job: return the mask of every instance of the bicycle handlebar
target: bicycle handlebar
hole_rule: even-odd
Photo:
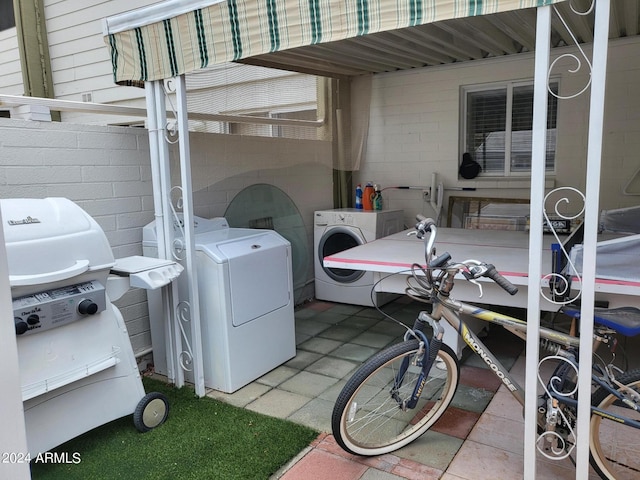
[[[424,233],[431,231],[431,227],[435,227],[435,221],[432,219],[419,214],[415,215],[419,223],[415,227],[419,232]]]
[[[490,264],[487,264],[487,270],[483,276],[489,278],[495,282],[499,286],[511,295],[515,295],[519,289],[497,271],[494,265]]]
[[[434,259],[431,258],[434,252],[433,246],[435,242],[436,232],[436,225],[434,220],[419,214],[416,217],[418,221],[415,227],[417,232],[418,238],[423,238],[426,233],[430,233],[428,239],[425,239],[425,255],[428,267],[431,269],[444,267],[451,259],[451,255],[447,252]],[[481,276],[486,277],[492,280],[509,294],[514,295],[518,292],[518,288],[514,285],[497,271],[494,265],[490,264],[484,264],[484,268],[482,269],[482,273],[473,277],[465,275],[469,279]]]

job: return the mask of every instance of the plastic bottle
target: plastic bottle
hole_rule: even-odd
[[[373,209],[379,211],[383,209],[383,200],[380,187],[377,183],[376,185],[375,183],[374,188],[375,193],[373,199]]]
[[[375,191],[372,183],[368,182],[364,188],[363,197],[363,210],[373,210],[373,196],[375,195]]]
[[[356,192],[355,207],[357,209],[363,209],[363,192],[362,188],[360,184],[358,184],[356,188]]]

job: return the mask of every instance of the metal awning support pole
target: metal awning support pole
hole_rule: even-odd
[[[155,82],[145,82],[145,96],[147,108],[147,127],[149,139],[150,161],[153,188],[154,210],[154,217],[157,222],[156,234],[158,253],[158,258],[164,259],[168,258],[165,248],[164,231],[160,226],[160,222],[163,217],[162,194],[160,172],[159,147],[159,135],[156,114],[155,91]],[[173,366],[170,360],[174,357],[171,354],[171,344],[167,329],[170,323],[170,317],[168,314],[164,319],[165,343],[167,362],[167,376],[170,382],[176,383]],[[167,313],[166,306],[167,295],[163,287],[162,298],[162,311]],[[153,320],[150,315],[150,321],[155,321]],[[154,355],[158,355],[157,350]],[[151,302],[150,297],[147,301]]]
[[[153,82],[156,120],[159,161],[159,168],[162,216],[157,219],[158,229],[163,231],[163,249],[167,259],[176,260],[173,243],[174,238],[173,227],[174,218],[171,209],[171,171],[166,129],[167,121],[164,82],[160,80]],[[179,388],[184,385],[184,371],[180,361],[182,353],[182,338],[177,304],[180,300],[175,284],[172,289],[171,297],[165,306],[167,318],[166,317],[165,339],[168,369],[173,369],[173,374],[175,378],[175,385]]]
[[[546,154],[547,118],[547,101],[548,95],[547,75],[549,67],[551,20],[551,6],[544,6],[537,9],[534,86],[531,181],[530,194],[530,222],[527,319],[525,399],[524,460],[524,480],[536,480],[537,400],[537,378],[539,355],[540,299],[540,280],[542,276],[542,256],[543,244],[542,239]]]
[[[598,0],[596,4],[593,47],[591,96],[589,118],[584,224],[582,298],[580,324],[580,345],[578,385],[578,409],[577,432],[576,480],[588,478],[589,472],[589,433],[590,421],[592,352],[596,267],[596,255],[598,220],[604,109],[610,8],[610,0]]]
[[[192,344],[194,381],[196,394],[201,397],[205,395],[202,349],[197,270],[195,262],[195,245],[193,215],[190,151],[185,75],[175,77],[177,109],[177,125],[179,137],[179,146],[184,224],[184,234],[186,257],[185,267],[188,283],[188,294],[190,306],[191,340]]]
[[[162,81],[145,82],[146,99],[148,116],[148,125],[152,178],[154,198],[154,214],[156,221],[156,229],[159,258],[174,260],[172,250],[172,218],[170,210],[170,167],[168,150],[165,139],[166,112],[165,99]],[[162,289],[162,310],[165,314],[164,323],[166,357],[168,378],[179,388],[184,385],[184,373],[179,363],[179,356],[182,349],[180,330],[176,314],[176,301],[178,297],[177,283],[173,282]]]

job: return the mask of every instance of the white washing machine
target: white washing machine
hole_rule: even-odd
[[[372,289],[374,285],[373,273],[357,270],[323,267],[322,261],[324,257],[349,249],[398,232],[403,229],[403,210],[366,211],[351,208],[317,211],[314,215],[314,248],[315,290],[317,299],[366,306],[382,305],[398,296],[375,291],[372,298]]]
[[[289,242],[273,230],[230,228],[224,218],[207,219],[194,217],[194,226],[205,386],[230,394],[295,356],[294,304],[292,274],[291,247]],[[164,314],[160,295],[150,291],[148,296],[155,371],[167,375],[167,365],[164,330]],[[155,221],[143,228],[143,251],[146,256],[157,256],[157,239]],[[187,298],[187,288],[182,276],[177,280],[181,298]],[[174,237],[181,238],[181,229],[174,223]],[[185,379],[193,381],[192,372],[185,371]]]

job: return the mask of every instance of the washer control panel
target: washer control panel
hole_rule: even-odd
[[[13,310],[16,335],[22,336],[37,333],[61,326],[75,321],[85,319],[106,309],[106,299],[105,288],[99,281],[90,281],[49,290],[13,299]]]
[[[315,222],[316,226],[339,225],[347,225],[352,226],[354,223],[354,218],[353,214],[347,212],[337,211],[335,212],[330,211],[326,212],[315,212]]]

